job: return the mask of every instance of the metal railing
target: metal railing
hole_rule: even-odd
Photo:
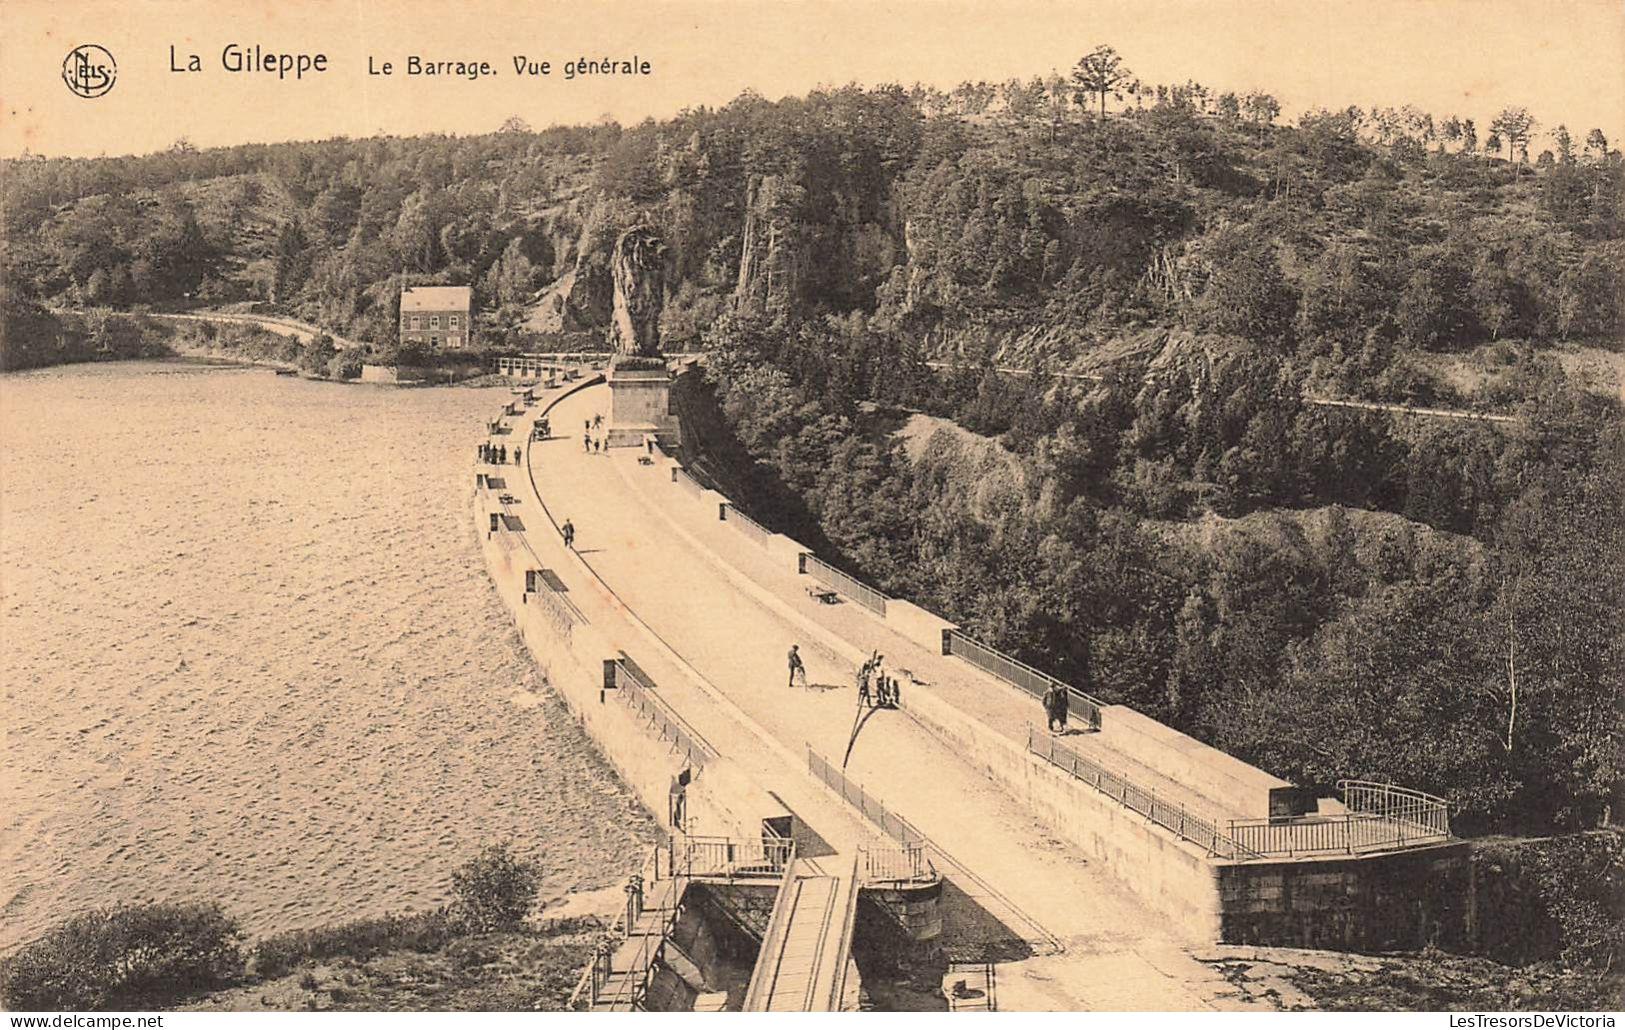
[[[652,909],[664,911],[658,933],[646,932],[626,967],[625,976],[613,994],[603,995],[596,962],[591,981],[589,1005],[605,1004],[612,1010],[635,1011],[642,1003],[651,977],[680,914],[679,903],[687,885],[682,879],[662,880],[662,892],[653,906],[645,906],[645,911]],[[612,953],[604,957],[604,981],[613,974]],[[633,927],[627,926],[627,936]]]
[[[809,771],[860,811],[862,815],[889,836],[905,845],[926,840],[925,836],[910,823],[889,809],[881,802],[815,752],[809,743],[807,748]]]
[[[860,884],[883,883],[929,883],[940,877],[927,855],[923,844],[915,842],[892,847],[865,844],[859,846],[857,868]]]
[[[874,611],[882,616],[886,614],[887,596],[820,560],[810,553],[803,553],[799,569],[804,573],[809,574],[835,591]]]
[[[1074,710],[1082,713],[1092,729],[1100,729],[1104,702],[1043,672],[970,638],[957,629],[949,629],[945,634],[948,653],[961,658],[1002,680],[1020,688],[1035,697],[1041,697],[1053,684],[1067,691],[1069,698],[1069,714]]]
[[[528,591],[523,595],[527,604],[532,596],[537,599],[537,608],[566,644],[572,639],[573,628],[577,620],[575,615],[558,596],[556,591],[546,582],[542,580],[535,591]],[[543,578],[538,574],[538,581]]]
[[[755,839],[684,835],[668,842],[666,853],[667,861],[667,876],[688,878],[693,877],[760,879],[780,877],[795,858],[795,846],[792,840],[784,838],[767,838]]]
[[[661,739],[669,741],[688,763],[698,768],[703,766],[707,760],[718,756],[718,752],[654,691],[654,685],[623,655],[613,660],[615,687],[623,698],[656,732]]]
[[[1369,781],[1345,779],[1338,781],[1345,807],[1352,813],[1375,815],[1405,823],[1422,832],[1445,836],[1450,835],[1449,812],[1450,804],[1446,799],[1409,788]]]
[[[831,994],[824,1010],[830,1012],[842,1011],[849,960],[854,935],[856,911],[859,898],[858,863],[859,859],[856,855],[847,884],[848,890],[848,899],[844,909],[841,926],[835,939],[839,950],[832,960]]]
[[[673,467],[673,481],[697,499],[702,499],[704,489],[694,477],[684,469],[680,467]]]
[[[1330,815],[1311,815],[1280,819],[1233,820],[1230,824],[1230,835],[1256,853],[1271,857],[1291,857],[1320,854],[1358,854],[1370,851],[1395,850],[1432,844],[1450,839],[1449,804],[1446,799],[1390,784],[1345,780],[1339,782],[1347,812]]]
[[[1243,859],[1263,857],[1257,849],[1219,830],[1216,821],[1188,810],[1182,805],[1160,797],[1155,791],[1144,788],[1098,763],[1081,755],[1029,724],[1027,749],[1112,799],[1149,819],[1180,837],[1205,849],[1210,855],[1231,859]]]
[[[767,547],[773,535],[771,531],[737,509],[732,502],[719,505],[719,514],[722,519],[749,539],[763,547]]]
[[[775,958],[775,949],[771,946],[773,942],[779,942],[787,929],[786,922],[790,917],[790,906],[787,900],[796,881],[793,860],[786,862],[775,897],[771,915],[762,936],[762,943],[748,983],[747,993],[740,1010],[748,1012],[762,1010],[763,993],[770,990],[772,985],[766,974],[768,963]]]

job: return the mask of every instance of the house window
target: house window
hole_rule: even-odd
[[[440,315],[430,315],[430,329],[440,329]]]
[[[454,329],[459,328],[460,319],[458,315],[454,314],[449,316],[449,328]]]
[[[437,335],[432,335],[430,341],[432,346],[437,347],[440,345],[440,340],[441,338]]]
[[[410,319],[410,328],[413,330],[419,330],[421,327],[421,317],[413,315]]]
[[[461,337],[455,333],[447,336],[447,346],[453,348],[461,348]]]

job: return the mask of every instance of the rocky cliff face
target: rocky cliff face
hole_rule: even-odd
[[[798,186],[775,175],[753,177],[748,190],[738,275],[734,296],[735,310],[748,317],[776,319],[800,308],[804,274],[805,249],[799,215],[805,192]]]
[[[636,226],[621,234],[614,246],[610,258],[613,286],[611,325],[611,342],[617,355],[653,357],[660,355],[659,324],[665,289],[665,245],[648,226]]]
[[[875,290],[900,259],[901,250],[884,206],[864,205],[855,197],[838,192],[819,198],[810,197],[805,187],[781,175],[753,177],[747,192],[738,275],[733,297],[735,310],[745,316],[772,319],[806,313],[824,304],[838,310],[872,307]]]

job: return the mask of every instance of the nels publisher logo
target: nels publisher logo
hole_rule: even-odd
[[[116,63],[108,50],[98,44],[82,44],[69,52],[62,65],[62,78],[70,90],[80,97],[95,98],[106,94],[114,84],[117,72]]]

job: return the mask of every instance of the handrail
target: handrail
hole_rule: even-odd
[[[1450,839],[1449,802],[1444,798],[1396,785],[1357,780],[1342,780],[1338,782],[1347,812],[1325,815],[1314,814],[1286,819],[1248,819],[1231,821],[1230,834],[1238,840],[1245,840],[1251,849],[1266,856],[1294,856],[1312,854],[1350,854],[1424,846]]]
[[[526,592],[523,596],[528,601],[528,597],[535,596],[544,616],[567,644],[571,640],[577,617],[564,603],[551,586],[543,582],[539,590]]]
[[[815,752],[809,743],[807,749],[809,771],[838,794],[848,803],[854,805],[866,819],[876,824],[885,833],[902,844],[924,842],[926,836],[905,819],[895,813]]]
[[[1232,832],[1228,835],[1219,831],[1214,821],[1191,812],[1182,805],[1162,798],[1155,791],[1142,787],[1058,742],[1038,733],[1032,724],[1028,724],[1027,750],[1126,807],[1141,814],[1183,839],[1202,847],[1211,855],[1233,859],[1263,858],[1262,852],[1237,842],[1232,821]],[[1056,759],[1057,753],[1065,757],[1065,762]],[[1040,750],[1040,740],[1045,746]]]
[[[866,884],[883,883],[929,883],[939,879],[940,875],[927,855],[922,842],[913,842],[893,847],[880,847],[864,844],[858,847],[858,866],[862,871],[862,882]]]
[[[888,599],[886,595],[812,555],[804,552],[800,560],[800,571],[811,575],[836,591],[849,597],[854,601],[885,617]]]
[[[684,467],[673,467],[673,482],[682,487],[697,498],[703,497],[704,488]]]
[[[606,1000],[612,1010],[624,1001],[630,1011],[638,1004],[647,986],[647,981],[678,918],[678,902],[687,885],[683,879],[675,877],[667,881],[661,904],[654,907],[666,912],[658,934],[646,934],[626,969],[627,976],[608,999],[593,998],[593,1004]],[[627,929],[628,936],[633,928],[629,925]]]
[[[761,1002],[760,993],[766,989],[764,973],[773,949],[770,945],[778,939],[778,935],[783,932],[790,906],[786,902],[792,886],[796,880],[794,858],[786,865],[775,898],[774,906],[767,926],[764,930],[760,949],[749,980],[746,995],[741,1006],[742,1011],[756,1011]]]
[[[1044,672],[971,638],[955,627],[945,631],[944,640],[949,654],[959,657],[1010,684],[1019,687],[1035,697],[1041,697],[1052,686],[1058,686],[1067,691],[1071,700],[1082,708],[1092,728],[1098,730],[1102,720],[1102,711],[1106,703]]]
[[[764,547],[768,546],[773,534],[770,530],[738,509],[732,502],[723,502],[719,507],[720,518],[744,534],[747,538]]]
[[[681,838],[681,855],[676,854],[679,843],[675,838],[667,843],[671,853],[669,862],[673,875],[736,878],[758,877],[767,874],[777,874],[795,860],[795,842],[789,838],[757,839],[686,835]],[[696,865],[697,855],[701,861]]]
[[[835,958],[836,966],[832,980],[832,989],[826,1011],[839,1013],[844,991],[848,961],[855,921],[855,914],[859,896],[859,886],[857,878],[858,859],[855,855],[851,876],[848,882],[848,901],[837,940],[839,950]]]
[[[624,654],[612,661],[616,686],[626,700],[649,721],[662,739],[669,739],[691,764],[702,767],[707,760],[719,757],[719,752],[656,693],[652,684],[635,670]]]

